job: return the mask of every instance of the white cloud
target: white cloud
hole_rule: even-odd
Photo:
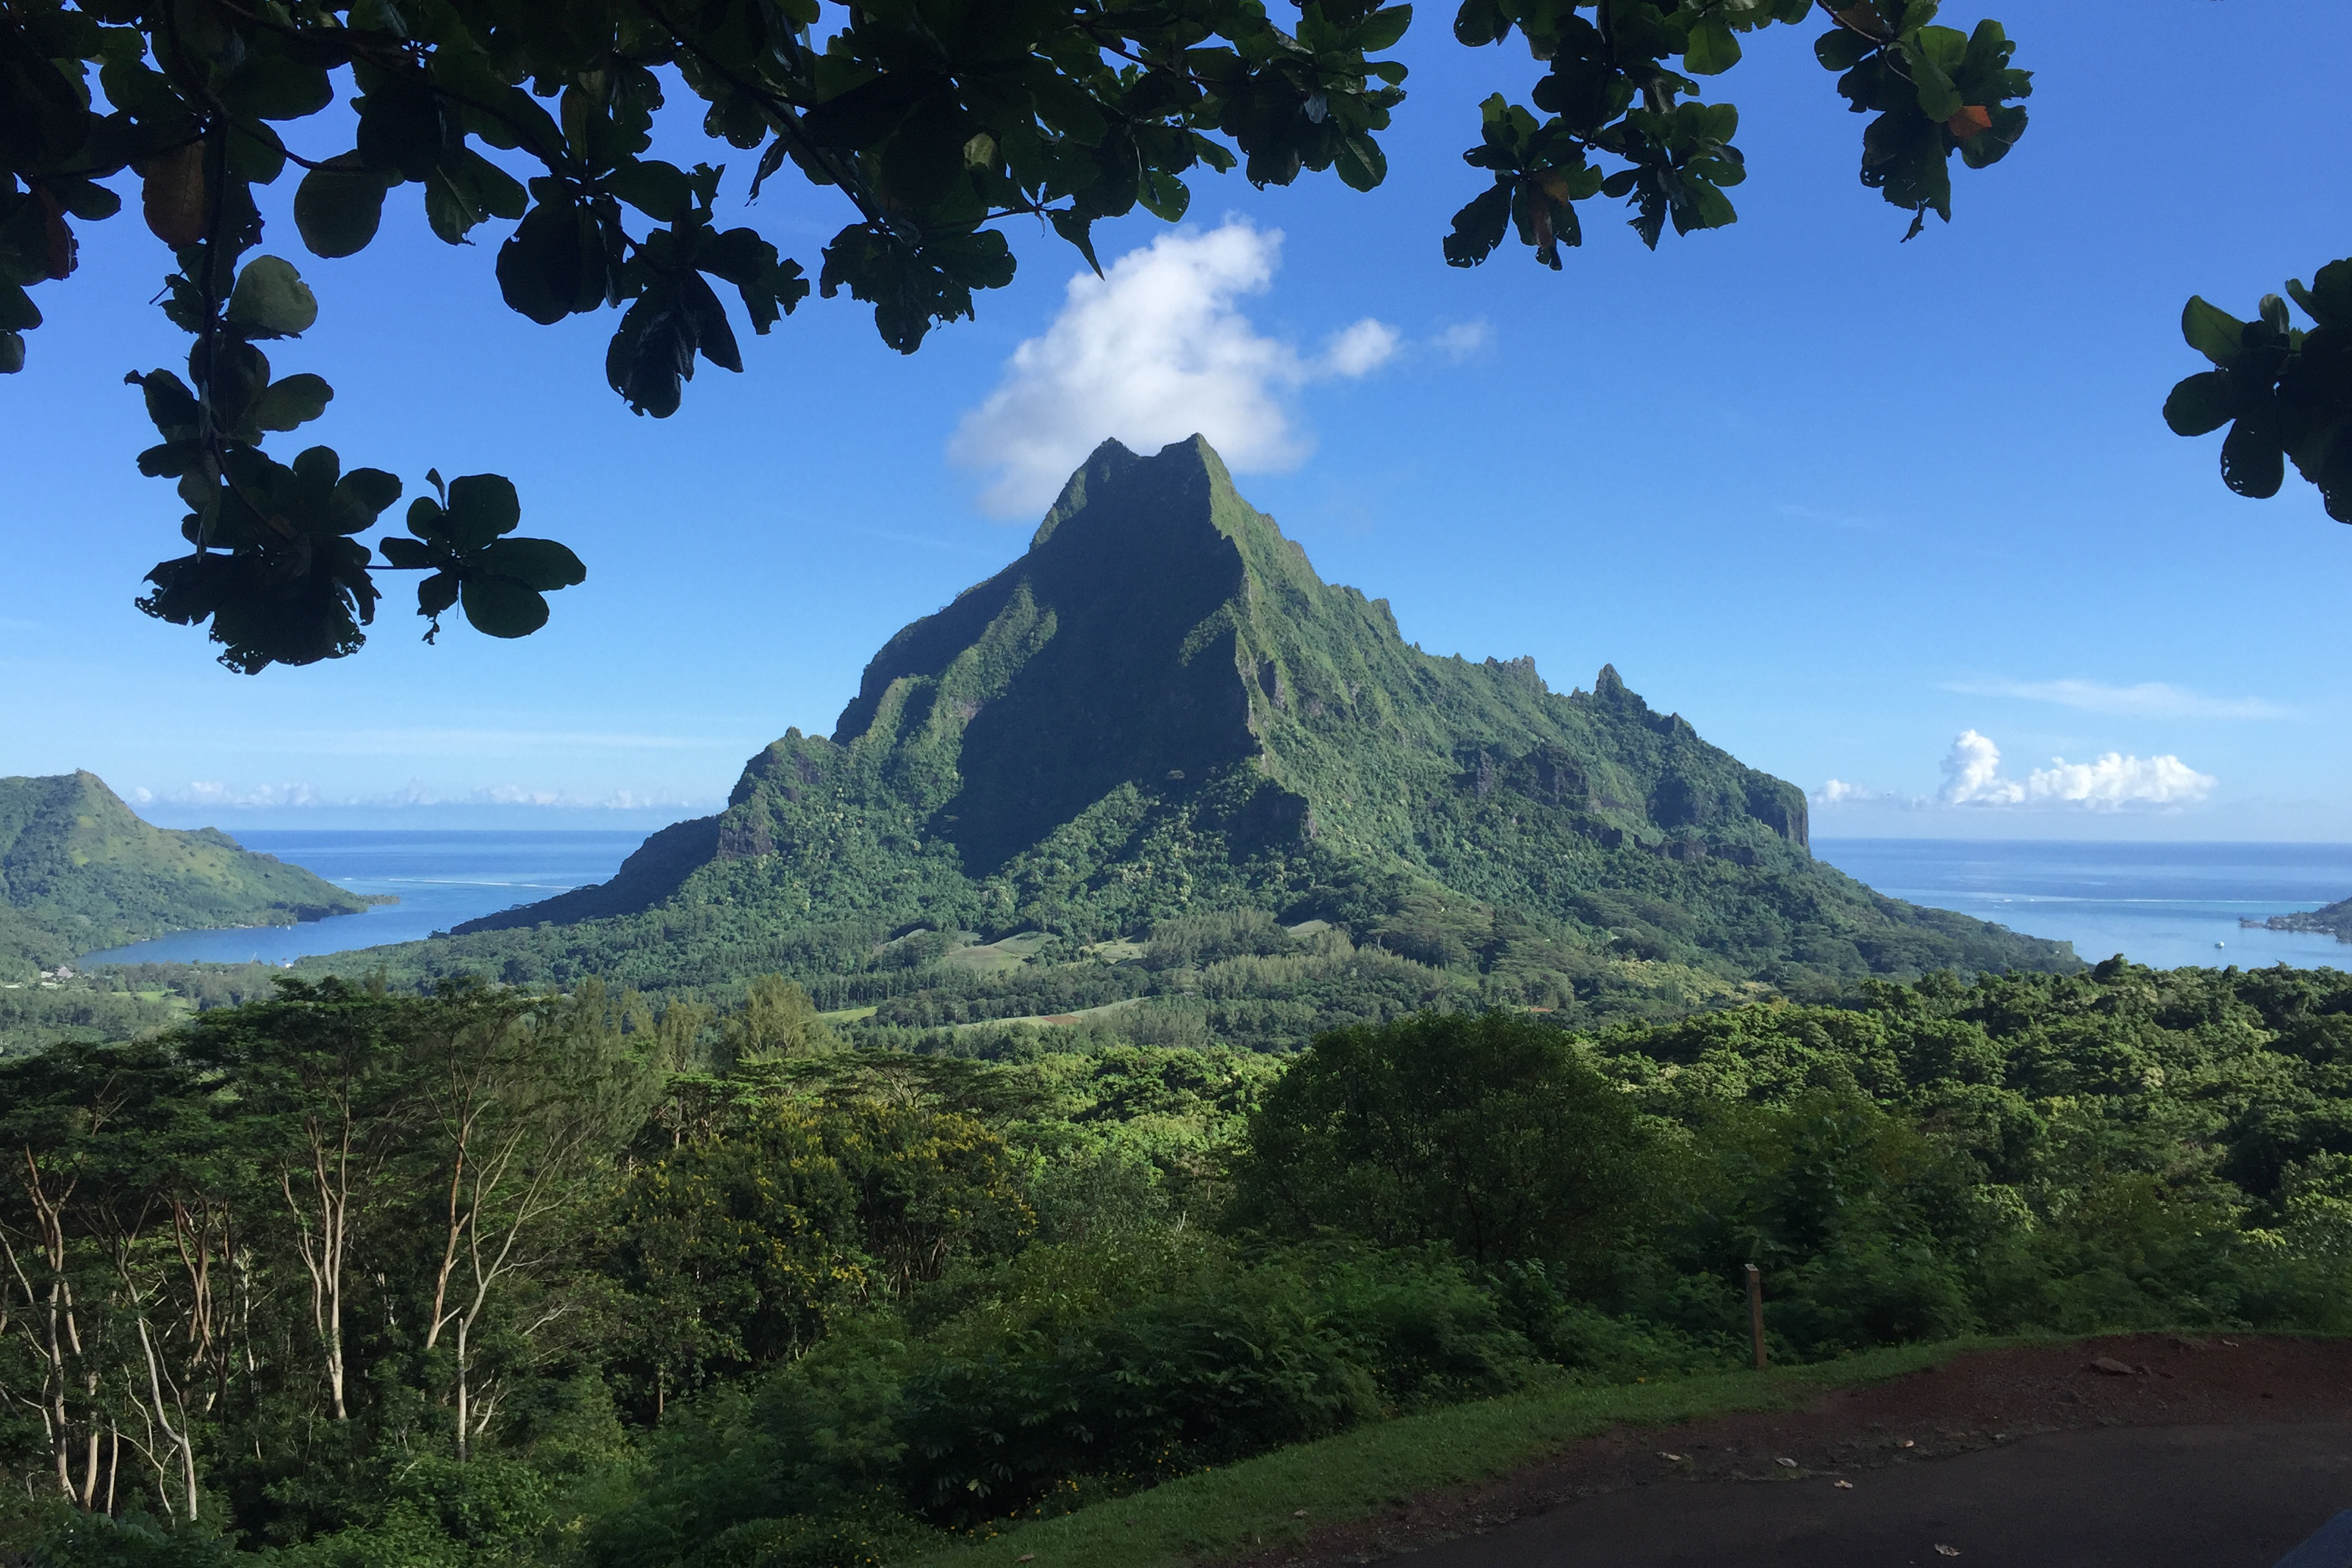
[[[1813,805],[1823,809],[1878,803],[1911,804],[1893,793],[1875,790],[1866,785],[1832,778],[1810,796]]]
[[[2022,785],[2000,776],[2000,754],[1994,742],[1971,728],[1958,736],[1941,767],[1946,779],[1940,796],[1946,804],[2014,805],[2024,799]]]
[[[1044,333],[1015,349],[999,388],[963,419],[949,448],[955,461],[992,474],[980,498],[985,510],[1001,516],[1024,516],[1049,505],[1069,473],[1107,437],[1146,453],[1195,433],[1205,436],[1235,472],[1279,470],[1304,461],[1310,442],[1294,427],[1288,399],[1301,387],[1319,380],[1360,378],[1396,356],[1402,339],[1396,329],[1369,317],[1332,335],[1315,357],[1259,333],[1240,308],[1240,300],[1268,289],[1280,262],[1281,233],[1233,217],[1213,231],[1178,230],[1114,261],[1102,278],[1083,272],[1069,282],[1064,308]]]
[[[180,788],[159,793],[142,786],[130,791],[130,803],[143,805],[160,801],[166,804],[236,807],[309,806],[323,804],[310,785],[303,783],[233,787],[215,781],[194,781]]]
[[[1495,335],[1491,324],[1483,317],[1472,321],[1448,325],[1428,339],[1428,346],[1453,363],[1460,363],[1491,347]]]
[[[1352,379],[1370,374],[1395,355],[1402,337],[1397,328],[1368,317],[1328,337],[1319,363],[1326,374]]]
[[[126,792],[126,800],[137,807],[155,805],[218,808],[396,808],[465,805],[504,805],[585,809],[636,810],[660,808],[709,809],[715,801],[670,792],[642,792],[622,789],[604,795],[590,795],[569,790],[537,788],[504,784],[456,791],[438,791],[416,779],[396,789],[372,795],[333,796],[303,783],[231,786],[217,782],[195,781],[180,787],[157,790],[140,785]]]
[[[2213,776],[2197,773],[2171,753],[2146,759],[2108,752],[2093,763],[2069,763],[2055,758],[2051,768],[2035,770],[2026,780],[2029,798],[2085,805],[2095,808],[2112,808],[2130,805],[2189,804],[2203,800],[2219,783]]]
[[[2121,687],[2081,679],[2066,679],[2042,681],[2003,680],[1947,683],[1946,689],[1969,695],[2009,697],[2052,703],[2081,710],[2118,715],[2163,718],[2264,720],[2288,717],[2289,710],[2258,698],[2216,698],[2157,681]]]
[[[1971,729],[1958,735],[1943,763],[1945,782],[1939,797],[1945,805],[1987,806],[2054,805],[2105,810],[2191,804],[2206,799],[2219,781],[2194,770],[2171,754],[2145,758],[2107,752],[2094,762],[2071,763],[2054,757],[2051,767],[2034,770],[2021,781],[2002,774],[2000,750],[1990,739]]]

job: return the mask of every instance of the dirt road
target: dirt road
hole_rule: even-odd
[[[1727,1416],[1676,1427],[1617,1429],[1503,1481],[1419,1501],[1381,1518],[1318,1533],[1305,1549],[1255,1560],[1259,1564],[1359,1563],[1411,1551],[1411,1568],[1655,1568],[1684,1564],[1879,1568],[1957,1562],[2032,1568],[2267,1568],[2352,1501],[2352,1342],[2240,1337],[2189,1340],[2130,1337],[1967,1356],[1936,1371],[1827,1395],[1801,1412]]]

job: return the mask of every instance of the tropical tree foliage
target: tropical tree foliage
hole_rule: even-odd
[[[1772,1353],[1786,1361],[1977,1331],[2352,1326],[2352,977],[2331,972],[2147,971],[2112,960],[2088,973],[1868,983],[1833,1005],[1768,1001],[1665,1023],[1568,1031],[1541,1013],[1462,1010],[1335,1032],[1293,1058],[1121,1040],[1105,1026],[973,1032],[995,1059],[850,1047],[740,1058],[740,1014],[579,988],[569,998],[464,986],[429,996],[302,984],[139,1041],[65,1043],[0,1065],[0,1460],[8,1471],[0,1546],[46,1563],[223,1565],[259,1551],[310,1568],[388,1563],[641,1568],[740,1561],[834,1568],[919,1554],[950,1531],[1066,1507],[1393,1414],[1549,1378],[1626,1380],[1743,1362],[1746,1264],[1762,1268]],[[1203,922],[1170,931],[1167,956],[1209,956],[1244,931]]]
[[[617,310],[604,369],[613,390],[638,413],[667,416],[699,364],[743,369],[738,321],[764,335],[815,289],[869,304],[883,342],[906,353],[1014,276],[1004,218],[1042,218],[1093,264],[1092,225],[1140,208],[1172,223],[1190,206],[1189,178],[1238,168],[1261,187],[1328,172],[1360,191],[1380,184],[1406,68],[1386,57],[1413,19],[1410,5],[1310,0],[1278,24],[1256,0],[905,0],[826,11],[812,0],[512,5],[495,0],[11,0],[0,9],[0,372],[20,370],[40,312],[27,289],[71,276],[84,230],[120,213],[131,177],[144,225],[173,256],[162,308],[194,340],[185,367],[133,374],[161,438],[139,458],[142,472],[176,482],[186,550],[155,566],[141,608],[176,624],[207,625],[227,667],[245,671],[349,655],[363,642],[385,570],[415,572],[428,640],[452,608],[490,636],[526,636],[547,619],[546,594],[583,580],[578,557],[556,542],[518,536],[520,499],[498,475],[440,479],[372,550],[362,541],[404,492],[401,479],[316,445],[282,460],[267,444],[320,416],[334,391],[316,370],[274,366],[264,348],[298,339],[317,319],[316,298],[287,256],[264,249],[263,189],[291,180],[293,227],[314,258],[352,256],[379,234],[391,192],[421,184],[425,226],[454,246],[495,225],[497,279],[508,304],[538,323]],[[1622,198],[1643,241],[1734,221],[1726,190],[1744,175],[1734,107],[1701,96],[1759,29],[1805,22],[1813,0],[1465,0],[1453,28],[1473,47],[1520,38],[1546,68],[1527,108],[1489,98],[1468,160],[1485,180],[1444,242],[1446,261],[1474,266],[1513,232],[1548,266],[1581,239],[1580,202]],[[2028,83],[2000,26],[1937,26],[1935,0],[1825,0],[1818,53],[1864,129],[1861,177],[1920,224],[1950,212],[1949,158],[1989,165],[2022,134]],[[833,195],[847,222],[807,265],[721,209],[782,176]],[[654,157],[656,113],[681,94],[697,104],[705,145],[750,167]]]
[[[2183,378],[2167,399],[2163,415],[2175,434],[2195,437],[2228,426],[2219,457],[2223,481],[2231,491],[2252,499],[2268,499],[2279,493],[2290,458],[2300,475],[2316,488],[2328,517],[2352,524],[2352,258],[2321,267],[2309,286],[2290,279],[2284,288],[2313,325],[2295,326],[2286,300],[2272,294],[2262,299],[2253,320],[2242,321],[2197,296],[2183,310],[2182,335],[2214,368]]]

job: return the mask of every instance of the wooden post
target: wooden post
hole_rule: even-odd
[[[1768,1364],[1760,1273],[1757,1265],[1749,1263],[1745,1268],[1753,1347],[1754,1366],[1759,1370],[1764,1370]]]

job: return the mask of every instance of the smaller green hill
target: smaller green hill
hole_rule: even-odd
[[[2339,942],[2352,943],[2352,898],[2348,898],[2314,910],[2298,911],[2261,921],[2244,919],[2239,923],[2246,928],[2333,934]]]
[[[219,829],[171,830],[144,822],[97,776],[85,771],[65,775],[0,777],[0,980],[18,982],[90,952],[182,930],[288,924],[362,911],[375,900],[348,892],[300,868],[246,849]]]

